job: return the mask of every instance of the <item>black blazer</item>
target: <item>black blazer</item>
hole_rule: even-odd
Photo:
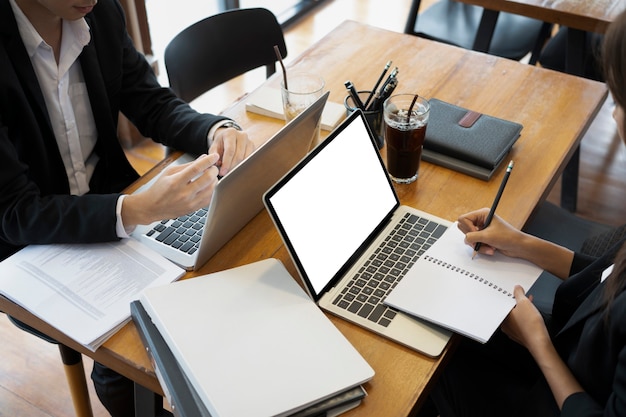
[[[117,136],[117,121],[120,110],[137,126],[142,134],[166,145],[198,154],[208,151],[206,137],[211,126],[223,117],[199,114],[175,96],[170,89],[160,87],[153,72],[142,55],[134,47],[126,31],[124,12],[117,0],[100,0],[86,19],[91,31],[91,40],[79,57],[98,133],[96,152],[100,158],[90,185],[92,191],[86,196],[70,196],[68,181],[37,79],[22,41],[8,0],[0,0],[0,260],[27,244],[67,243],[84,243],[116,240],[115,223],[115,207],[119,192],[139,177],[126,158]]]
[[[553,315],[550,325],[554,334],[553,340],[558,351],[586,392],[570,396],[565,402],[560,416],[626,416],[626,292],[619,293],[612,304],[606,321],[603,294],[605,284],[600,282],[601,273],[612,263],[617,251],[625,241],[621,241],[602,257],[594,261],[583,259],[577,255],[574,264],[574,269],[584,268],[563,282],[557,290],[553,308]]]

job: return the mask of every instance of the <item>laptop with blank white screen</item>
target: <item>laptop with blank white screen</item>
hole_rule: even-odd
[[[326,92],[314,103],[288,123],[271,138],[260,146],[242,162],[220,179],[215,188],[210,205],[195,212],[175,219],[168,219],[148,225],[138,226],[131,235],[175,263],[188,270],[197,270],[252,219],[256,215],[263,209],[262,197],[264,192],[277,181],[308,153],[314,140],[318,137],[323,109],[330,93]],[[184,154],[172,164],[180,164],[192,161],[196,157],[189,154]],[[135,192],[141,192],[157,179],[153,180]]]
[[[452,222],[400,204],[362,112],[356,111],[264,195],[264,203],[286,246],[302,280],[309,294],[323,309],[431,357],[439,356],[450,338],[451,332],[429,323],[409,316],[383,304],[384,299],[415,261],[443,232]]]

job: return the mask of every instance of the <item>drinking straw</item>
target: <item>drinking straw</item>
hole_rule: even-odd
[[[415,95],[408,110],[407,119],[407,124],[410,124],[410,119],[412,111],[417,99],[418,99],[418,94],[415,94]]]
[[[283,78],[285,90],[288,90],[287,76],[285,67],[282,58],[282,56],[279,49],[277,45],[274,45],[274,49],[278,60],[281,66],[283,74]]]

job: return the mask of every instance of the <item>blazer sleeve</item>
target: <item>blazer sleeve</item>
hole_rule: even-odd
[[[101,0],[91,13],[86,16],[93,37],[81,54],[80,60],[98,132],[96,151],[100,159],[94,176],[100,179],[97,187],[92,187],[91,194],[71,197],[62,160],[58,150],[35,75],[23,45],[19,40],[18,28],[8,3],[0,2],[0,255],[1,260],[21,247],[30,244],[67,243],[87,243],[117,240],[115,208],[120,191],[138,177],[128,162],[117,138],[117,121],[120,110],[147,136],[175,148],[198,154],[207,151],[207,135],[212,125],[224,117],[197,113],[176,97],[170,89],[161,87],[146,60],[134,47],[126,31],[124,12],[117,0]]]
[[[118,194],[74,196],[69,195],[69,186],[63,163],[46,114],[43,99],[37,100],[38,88],[35,76],[23,46],[16,42],[10,44],[0,43],[0,261],[23,246],[30,244],[96,242],[116,240],[115,225],[115,210]],[[4,20],[0,26],[18,36],[15,21],[10,19],[10,10],[2,10],[0,20]]]
[[[69,243],[85,243],[117,240],[115,225],[116,219],[115,208],[119,194],[111,194],[75,196],[67,194],[43,194],[41,187],[32,180],[32,169],[17,157],[17,152],[0,119],[0,195],[0,261],[21,247],[30,244]],[[33,159],[40,161],[44,169],[51,160],[34,151]],[[53,176],[53,170],[49,170],[49,175]]]
[[[573,394],[564,401],[561,416],[626,416],[626,291],[621,291],[611,303],[607,312],[602,300],[604,285],[595,290],[580,307],[555,341],[561,348],[559,352],[576,378],[584,388],[586,392]],[[607,279],[619,279],[624,277],[611,276]]]
[[[162,87],[145,58],[134,46],[127,32],[123,10],[117,0],[102,0],[87,17],[92,35],[92,47],[96,56],[91,60],[87,52],[81,61],[85,77],[92,77],[94,73],[101,75],[103,80],[91,79],[88,83],[95,95],[107,97],[105,101],[93,103],[94,113],[111,113],[110,118],[116,119],[118,110],[122,112],[139,130],[144,136],[171,147],[196,154],[207,152],[207,136],[210,129],[215,123],[226,118],[222,116],[198,113],[173,93],[171,89]],[[97,87],[103,83],[104,94],[97,94]]]
[[[603,409],[587,394],[583,392],[570,395],[564,402],[561,412],[561,417],[574,417],[585,416],[589,417],[598,416],[598,417],[603,416]]]
[[[559,284],[555,293],[552,312],[551,324],[557,329],[562,328],[576,310],[591,292],[599,285],[601,276],[604,270],[612,264],[615,256],[624,241],[620,241],[609,249],[605,254],[598,258],[591,258],[576,254],[573,261],[572,272],[579,268],[581,269]]]
[[[594,417],[598,416],[611,417],[617,417],[626,415],[626,347],[621,350],[613,381],[613,391],[610,395],[605,406],[603,406],[593,399],[590,395],[585,392],[577,393],[570,395],[564,402],[561,412],[561,417]]]
[[[571,266],[569,275],[571,276],[580,272],[587,267],[593,263],[596,259],[596,258],[576,252]]]

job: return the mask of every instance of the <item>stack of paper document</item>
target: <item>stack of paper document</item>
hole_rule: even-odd
[[[281,90],[266,86],[265,85],[249,95],[246,100],[246,110],[250,112],[255,113],[274,118],[285,120],[282,101]],[[329,131],[333,130],[339,123],[345,119],[346,115],[346,110],[343,105],[333,102],[328,101],[323,111],[321,123],[321,129]]]
[[[170,283],[181,277],[185,271],[131,238],[117,242],[109,243],[72,245],[68,244],[28,246],[0,263],[0,293],[93,352],[130,319],[130,302],[137,299],[142,291],[148,287]]]
[[[239,267],[146,290],[139,299],[140,303],[169,348],[193,390],[210,415],[214,417],[263,416],[285,416],[294,414],[309,408],[358,387],[373,377],[374,371],[297,283],[277,259],[268,259]],[[347,406],[356,406],[359,402],[349,401]]]

